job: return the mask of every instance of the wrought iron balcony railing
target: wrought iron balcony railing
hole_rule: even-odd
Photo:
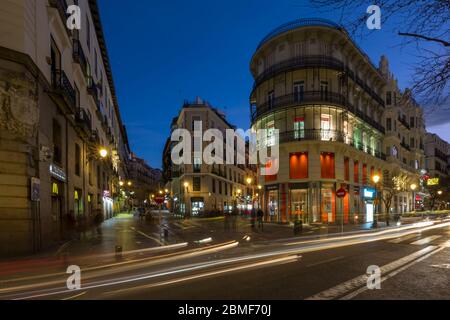
[[[87,71],[87,65],[88,65],[86,56],[82,48],[81,42],[77,39],[73,39],[73,58],[75,62],[79,64],[81,68],[83,73],[86,77],[88,76]]]
[[[76,97],[75,89],[73,87],[64,71],[59,69],[57,69],[52,71],[52,86],[54,93],[60,95],[66,103],[71,114],[75,113]]]
[[[304,91],[306,92],[290,94],[274,98],[266,102],[259,105],[253,104],[251,106],[251,118],[252,122],[264,115],[276,110],[297,106],[308,104],[330,104],[342,107],[355,115],[376,129],[384,134],[386,129],[380,124],[352,105],[342,94],[338,93],[323,91]]]
[[[90,117],[85,110],[86,109],[81,108],[79,109],[78,109],[75,115],[75,118],[78,125],[90,136],[92,135],[92,121]]]

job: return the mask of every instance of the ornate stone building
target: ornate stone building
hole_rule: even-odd
[[[126,163],[129,151],[126,130],[122,123],[117,102],[112,75],[96,1],[80,0],[75,2],[81,7],[81,30],[69,30],[66,25],[67,17],[67,7],[73,1],[59,0],[3,0],[0,14],[0,256],[36,252],[42,248],[68,239],[74,226],[73,219],[80,221],[89,220],[100,211],[108,219],[118,208],[115,201],[118,191],[118,181],[126,176]]]
[[[176,142],[172,142],[169,137],[165,146],[163,154],[163,177],[169,192],[170,201],[169,206],[174,213],[184,215],[197,215],[220,212],[232,212],[235,208],[242,212],[251,208],[252,198],[256,196],[256,169],[240,164],[216,164],[209,165],[204,162],[202,157],[196,157],[194,153],[190,164],[174,165],[171,158],[172,149]],[[227,129],[235,129],[235,127],[227,121],[223,113],[198,97],[195,102],[185,102],[178,116],[172,120],[171,133],[177,129],[187,129],[193,137],[195,122],[201,122],[203,132],[209,129],[218,129],[224,137],[224,146],[226,146],[225,138]],[[211,142],[203,142],[203,150]]]
[[[423,142],[421,138],[424,130],[421,109],[409,99],[398,105],[387,99],[398,91],[388,69],[387,59],[382,59],[380,68],[373,64],[342,27],[330,21],[319,19],[300,19],[277,28],[262,40],[251,60],[250,69],[255,80],[251,95],[251,120],[253,130],[267,129],[267,136],[258,141],[259,146],[266,147],[279,143],[280,151],[279,166],[278,175],[260,177],[264,190],[264,211],[268,220],[287,222],[299,217],[308,223],[349,223],[372,222],[382,206],[375,199],[375,186],[371,178],[376,175],[388,182],[397,172],[405,172],[413,180],[418,178],[419,169],[424,168]],[[412,191],[401,195],[401,204],[394,208],[396,212],[412,209]],[[336,196],[336,191],[342,188],[347,191],[345,197],[341,199]],[[280,131],[279,142],[274,135],[275,128]]]

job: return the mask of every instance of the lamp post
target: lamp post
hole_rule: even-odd
[[[374,216],[373,228],[377,228],[378,226],[378,214],[377,210],[379,198],[378,189],[378,184],[381,178],[380,177],[378,174],[375,174],[372,178],[375,188],[375,198],[374,203],[375,201],[374,212]],[[388,216],[386,223],[389,224],[389,218]]]
[[[254,180],[250,177],[249,176],[246,180],[247,183],[249,188],[250,188],[253,181]],[[251,188],[252,192],[251,190],[251,201],[250,199],[252,206],[253,209],[253,204],[254,192],[253,188]],[[247,204],[247,209],[248,207],[248,202]]]
[[[184,218],[186,215],[187,207],[186,200],[186,196],[188,192],[189,184],[186,180],[183,185],[184,187]]]
[[[413,183],[410,187],[412,192],[413,202],[412,201],[413,205],[412,211],[414,212],[416,211],[415,194],[415,190],[417,189],[417,185]]]

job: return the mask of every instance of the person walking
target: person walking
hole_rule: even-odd
[[[264,214],[262,210],[261,209],[260,207],[257,212],[258,224],[258,230],[260,227],[263,232],[263,223],[264,225],[263,220]]]
[[[255,207],[252,207],[251,214],[251,228],[254,229],[256,225],[256,217],[257,215]]]
[[[94,218],[94,222],[96,230],[98,235],[100,235],[102,234],[101,225],[103,222],[103,215],[101,211],[102,210],[98,210]]]

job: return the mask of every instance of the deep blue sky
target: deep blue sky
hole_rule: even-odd
[[[176,116],[184,100],[200,96],[226,113],[229,121],[241,128],[249,128],[249,94],[253,83],[249,68],[249,61],[259,41],[275,27],[298,18],[317,17],[338,21],[340,17],[327,14],[321,14],[305,7],[308,1],[292,0],[229,0],[225,1],[201,0],[135,0],[131,1],[113,0],[99,0],[102,21],[111,62],[116,89],[123,120],[127,128],[132,151],[144,158],[154,167],[160,167],[162,150],[169,131],[170,120]],[[356,40],[377,65],[381,54],[386,54],[390,61],[391,69],[398,78],[401,88],[407,87],[411,72],[411,66],[415,59],[409,49],[398,46],[399,41],[391,29],[386,27],[364,38]],[[433,128],[429,123],[428,129],[439,134],[450,141],[449,124]]]

